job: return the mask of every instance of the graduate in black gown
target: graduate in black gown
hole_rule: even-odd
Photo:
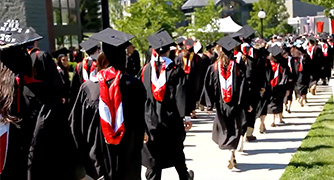
[[[307,54],[306,52],[297,41],[296,41],[291,49],[291,55],[295,62],[295,68],[297,77],[295,87],[296,98],[302,107],[306,102],[306,97],[308,90],[310,79],[310,68],[309,63],[307,60]]]
[[[291,113],[291,107],[293,99],[293,93],[295,89],[296,79],[297,81],[297,75],[296,70],[295,59],[291,56],[290,52],[291,53],[290,47],[285,47],[283,53],[284,60],[287,61],[288,74],[287,91],[284,99],[285,109],[288,113]]]
[[[97,76],[91,80],[87,80],[81,87],[76,101],[69,119],[71,123],[72,132],[77,146],[79,150],[79,154],[85,168],[86,174],[94,179],[104,178],[106,180],[141,180],[141,151],[143,144],[145,126],[144,113],[145,93],[145,89],[141,81],[131,76],[124,73],[126,60],[125,44],[134,36],[108,28],[90,37],[96,40],[102,41],[102,48],[106,58],[109,63],[109,67],[98,72]]]
[[[100,49],[99,42],[93,39],[89,39],[85,41],[80,43],[80,47],[81,46],[88,56],[83,59],[82,62],[79,62],[73,72],[73,77],[71,82],[70,95],[70,107],[73,107],[74,102],[75,102],[81,85],[88,80],[96,75],[96,61],[100,53]]]
[[[275,121],[276,117],[277,118],[279,119],[279,123],[284,123],[282,114],[283,112],[283,107],[284,99],[286,92],[287,88],[288,76],[287,67],[286,69],[285,63],[281,54],[282,50],[282,48],[276,45],[275,46],[269,47],[268,50],[270,53],[268,57],[270,61],[271,66],[272,70],[270,76],[271,78],[270,82],[272,90],[271,89],[271,94],[270,101],[268,105],[268,114],[272,114],[274,115],[273,122],[270,126],[275,127],[276,126]]]
[[[52,56],[56,58],[57,58],[57,69],[62,81],[61,95],[62,101],[66,110],[70,111],[70,109],[68,106],[69,101],[70,85],[68,65],[68,58],[67,54],[71,51],[69,51],[65,48],[62,48],[52,53]]]
[[[138,52],[135,48],[132,43],[129,43],[126,48],[127,56],[126,63],[126,67],[125,72],[132,76],[137,76],[141,68],[140,63],[141,63],[140,56]]]
[[[32,68],[32,61],[25,47],[19,46],[6,48],[5,50],[0,48],[0,82],[1,80],[0,97],[1,104],[0,137],[0,180],[35,180],[46,179],[57,180],[61,179],[68,180],[79,180],[85,175],[82,167],[78,161],[76,149],[67,119],[63,115],[60,99],[50,94],[51,90],[49,85],[41,81],[31,77]],[[13,72],[10,72],[2,65],[4,64]]]
[[[331,46],[327,43],[325,35],[320,37],[319,48],[321,48],[322,54],[321,64],[320,71],[321,69],[320,77],[322,80],[322,85],[327,85],[327,82],[330,80],[331,76],[331,66],[333,58],[332,51],[332,50]]]
[[[231,158],[229,162],[228,168],[231,169],[236,165],[235,152],[242,134],[242,128],[244,112],[245,109],[251,110],[246,98],[247,86],[244,73],[239,69],[232,52],[233,48],[240,44],[230,37],[226,36],[218,41],[217,44],[218,59],[215,63],[209,66],[205,79],[204,88],[201,98],[201,103],[211,109],[214,104],[217,111],[216,117],[214,118],[212,140],[223,150],[231,150]]]
[[[148,37],[148,40],[152,46],[152,53],[151,62],[144,67],[141,76],[143,82],[146,89],[147,99],[145,105],[145,110],[146,132],[148,136],[148,141],[144,144],[143,153],[143,165],[147,167],[146,176],[147,180],[160,180],[162,169],[173,167],[175,168],[179,175],[180,180],[192,180],[195,174],[191,171],[187,172],[187,167],[185,161],[185,156],[183,151],[184,145],[183,143],[186,137],[184,124],[189,125],[187,121],[184,123],[186,95],[185,86],[185,75],[182,68],[176,66],[174,62],[169,58],[168,54],[173,41],[167,31],[159,31]]]
[[[187,85],[186,92],[187,90],[186,95],[187,96],[186,101],[186,116],[191,116],[191,118],[196,118],[196,113],[195,111],[196,107],[196,103],[199,99],[202,89],[200,89],[200,82],[201,76],[200,69],[201,71],[200,62],[201,58],[196,54],[194,52],[194,46],[195,42],[191,39],[187,39],[184,46],[183,52],[176,57],[175,62],[178,66],[182,67],[186,75],[186,87]]]
[[[317,81],[318,83],[321,73],[321,67],[323,63],[322,62],[322,52],[321,47],[320,47],[316,44],[316,40],[312,37],[311,36],[308,40],[308,43],[306,51],[307,53],[306,60],[304,61],[309,62],[310,72],[309,70],[310,76],[310,81],[309,85],[310,89],[309,89],[312,95],[315,95],[316,93]]]

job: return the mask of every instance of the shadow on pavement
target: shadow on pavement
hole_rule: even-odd
[[[243,163],[239,163],[238,165],[237,163],[237,168],[240,170],[235,172],[243,172],[251,170],[258,170],[263,169],[274,170],[283,169],[288,165],[284,164],[257,164]]]
[[[283,138],[285,139],[281,138],[268,138],[264,139],[260,139],[253,141],[254,143],[259,142],[294,142],[301,141],[304,139],[302,138],[285,138],[287,139]]]
[[[190,130],[189,133],[212,133],[212,130]]]
[[[266,130],[267,135],[269,133],[282,133],[297,132],[307,132],[311,129],[281,129],[279,130]]]
[[[297,148],[288,148],[284,149],[265,149],[249,150],[244,150],[245,153],[248,153],[244,155],[248,156],[250,155],[265,154],[280,154],[289,153],[293,153],[297,151]]]
[[[330,137],[334,138],[334,135],[317,135],[311,136],[307,135],[305,138],[305,139],[314,138],[319,138]]]
[[[298,126],[307,125],[311,125],[314,123],[285,123],[286,126]]]
[[[302,167],[309,168],[313,168],[315,166],[323,166],[329,164],[327,163],[320,162],[308,163],[303,163],[291,162],[287,165],[289,166]]]
[[[304,151],[313,151],[321,149],[332,148],[333,148],[333,146],[323,145],[318,145],[320,146],[308,147],[301,147],[297,150]]]
[[[306,111],[293,111],[292,109],[291,113],[293,114],[294,113],[318,113],[322,111],[323,110],[318,109],[320,110]]]

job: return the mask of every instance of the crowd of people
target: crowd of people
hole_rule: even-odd
[[[174,166],[181,180],[194,180],[194,172],[187,167],[183,149],[187,131],[192,127],[191,119],[197,118],[195,109],[203,110],[206,106],[208,113],[217,112],[213,122],[212,139],[220,149],[231,151],[228,168],[236,167],[235,152],[239,145],[243,150],[243,141],[253,141],[257,139],[253,134],[255,121],[259,118],[261,122],[259,133],[266,133],[265,121],[267,114],[275,114],[271,126],[275,127],[277,122],[284,123],[282,114],[284,110],[290,113],[294,94],[298,103],[302,106],[307,102],[307,93],[316,94],[317,83],[321,80],[324,86],[330,80],[333,63],[333,38],[325,35],[288,35],[284,37],[273,36],[269,42],[255,37],[255,31],[247,25],[237,32],[223,37],[203,48],[199,40],[181,37],[174,41],[167,31],[161,29],[147,38],[150,46],[145,64],[141,68],[139,54],[131,43],[132,35],[108,28],[94,35],[80,44],[87,56],[75,67],[72,80],[69,79],[68,50],[64,48],[50,54],[38,48],[38,40],[43,38],[32,30],[14,34],[13,27],[22,29],[16,20],[8,20],[5,25],[9,28],[8,35],[21,40],[20,42],[0,41],[0,141],[0,178],[4,180],[28,180],[50,179],[77,180],[81,179],[110,180],[132,180],[141,179],[141,169],[143,164],[147,169],[145,175],[147,180],[160,180],[162,169]],[[52,56],[58,61],[53,61]]]

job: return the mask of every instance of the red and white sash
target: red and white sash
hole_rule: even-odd
[[[315,47],[316,46],[308,46],[307,51],[308,56],[309,55],[312,60],[313,58],[313,54]]]
[[[120,89],[120,80],[122,75],[120,70],[116,70],[112,67],[100,71],[97,76],[98,78],[100,89],[100,93],[99,110],[101,127],[106,143],[116,145],[120,143],[125,131],[124,122],[122,99]],[[107,81],[112,80],[110,79],[114,79],[111,84],[108,89]]]
[[[183,67],[185,74],[190,74],[191,69],[191,65],[194,55],[193,51],[191,54],[190,52],[189,58],[183,57],[184,69]]]
[[[334,43],[332,42],[328,42],[332,49],[333,47],[334,49]]]
[[[9,127],[10,123],[5,123],[7,124],[0,123],[0,174],[1,174],[5,166],[6,161],[6,157],[8,148],[9,132]]]
[[[90,73],[89,77],[88,74],[88,58],[91,58],[89,57],[87,58],[86,58],[81,62],[83,63],[82,67],[83,67],[82,71],[83,75],[82,73],[83,77],[83,82],[85,82],[92,77],[96,75],[95,66],[96,68],[96,62],[91,59],[93,61],[89,71]]]
[[[288,59],[288,64],[291,74],[292,72],[292,68],[291,61],[293,60],[291,56],[289,56]]]
[[[322,50],[324,57],[327,57],[328,55],[328,45],[325,43],[321,43]]]
[[[234,57],[236,58],[236,62],[239,64],[241,61],[242,57],[242,53],[239,51],[234,51]]]
[[[226,103],[230,102],[232,99],[232,94],[233,80],[233,76],[234,62],[235,61],[231,60],[227,68],[226,73],[224,69],[221,61],[218,62],[218,69],[219,79],[221,87],[221,93],[223,101]]]
[[[278,84],[279,79],[279,75],[280,71],[282,74],[282,69],[280,65],[278,63],[271,61],[271,63],[272,69],[274,73],[274,77],[270,82],[271,86],[274,87]]]
[[[298,69],[299,72],[302,72],[303,70],[303,59],[304,58],[300,57]]]
[[[247,43],[243,43],[241,46],[241,50],[244,55],[248,55],[250,57],[254,58],[254,52],[253,47],[252,47]],[[246,49],[248,46],[249,48],[248,53]]]
[[[152,92],[154,99],[160,102],[163,101],[164,96],[165,94],[167,78],[166,75],[166,68],[173,62],[168,58],[164,58],[160,57],[153,49],[152,53],[151,64],[151,86]],[[157,76],[157,70],[156,61],[160,61],[162,63],[160,73],[159,71],[159,76]]]

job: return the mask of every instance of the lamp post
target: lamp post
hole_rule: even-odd
[[[258,17],[260,18],[261,22],[261,38],[263,38],[263,20],[266,16],[266,15],[265,11],[261,8],[261,9],[258,13]]]

